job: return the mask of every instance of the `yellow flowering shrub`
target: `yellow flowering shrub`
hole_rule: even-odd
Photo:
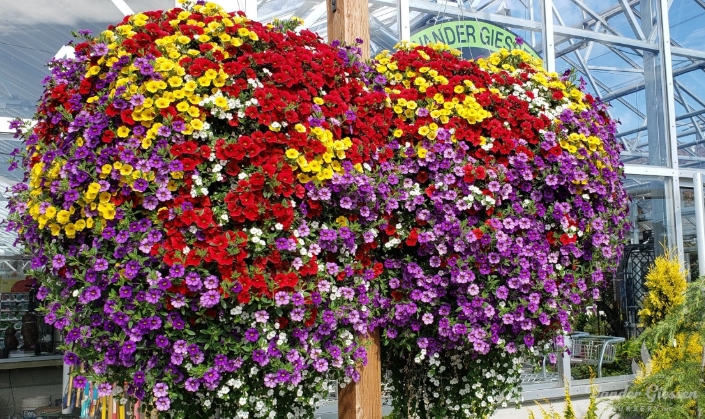
[[[678,260],[675,251],[671,250],[666,250],[664,254],[657,257],[654,263],[648,271],[645,284],[649,291],[644,301],[642,310],[639,311],[640,323],[647,327],[651,326],[663,320],[672,307],[682,304],[686,287],[686,279],[687,271],[683,269]]]

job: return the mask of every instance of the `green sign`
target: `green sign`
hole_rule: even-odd
[[[426,45],[432,43],[441,42],[462,51],[465,58],[475,58],[488,55],[503,48],[508,50],[519,49],[526,51],[535,58],[542,58],[527,44],[518,45],[516,41],[517,35],[503,28],[488,22],[468,19],[444,22],[423,28],[411,35],[411,42]]]

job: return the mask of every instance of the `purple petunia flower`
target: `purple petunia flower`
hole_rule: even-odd
[[[275,299],[275,303],[277,306],[281,306],[286,305],[290,302],[290,298],[288,293],[284,291],[280,291],[275,294],[274,299]]]
[[[136,180],[135,181],[132,187],[135,191],[140,192],[145,192],[149,186],[149,182],[146,180],[141,178]]]
[[[186,380],[186,381],[184,385],[185,389],[190,392],[195,392],[199,390],[200,384],[199,380],[195,378],[191,377]]]
[[[215,369],[211,368],[204,373],[203,378],[204,382],[209,383],[215,383],[220,379],[220,375]]]
[[[257,330],[253,328],[249,328],[245,333],[245,338],[250,342],[255,342],[259,339],[259,334]]]
[[[167,397],[160,397],[158,398],[157,398],[155,403],[157,410],[162,411],[168,411],[170,407],[170,399]]]
[[[154,385],[153,389],[153,393],[155,397],[164,397],[168,396],[168,391],[169,387],[166,383],[160,382],[159,382]]]
[[[98,395],[101,396],[108,396],[112,394],[112,385],[109,383],[100,383],[98,387]],[[95,364],[94,367],[95,369]]]
[[[63,255],[59,254],[58,254],[53,257],[52,262],[52,267],[55,269],[59,269],[65,266],[66,259]]]
[[[102,258],[98,258],[95,262],[93,266],[94,269],[99,272],[105,271],[108,267],[108,261]]]
[[[205,293],[201,295],[199,304],[205,308],[209,308],[215,306],[220,300],[220,294],[215,290],[210,290]]]
[[[82,304],[87,304],[98,299],[101,295],[101,291],[99,287],[95,286],[90,286],[83,291],[79,296],[79,302]]]

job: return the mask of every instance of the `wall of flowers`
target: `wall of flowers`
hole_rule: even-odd
[[[98,397],[111,396],[121,403],[135,403],[162,418],[263,418],[312,417],[317,403],[327,395],[330,379],[345,383],[359,380],[358,365],[367,362],[363,336],[378,327],[382,333],[384,366],[389,375],[395,410],[413,418],[481,417],[518,396],[519,355],[561,349],[570,311],[595,299],[613,271],[625,236],[626,202],[614,122],[578,79],[543,71],[541,62],[520,51],[502,51],[486,59],[463,61],[449,47],[406,44],[363,63],[358,46],[327,44],[293,20],[265,25],[201,2],[169,10],[135,14],[97,35],[77,34],[76,58],[53,61],[33,127],[14,125],[27,144],[15,163],[26,171],[26,182],[14,185],[9,225],[32,256],[32,274],[39,278],[46,320],[64,333],[65,363],[88,366],[72,378],[76,387],[95,382]]]

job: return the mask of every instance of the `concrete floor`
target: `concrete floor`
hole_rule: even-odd
[[[51,395],[52,401],[61,399],[61,379],[62,371],[61,367],[47,367],[41,368],[6,370],[0,370],[0,419],[21,419],[22,407],[22,399],[28,397]],[[533,410],[536,415],[540,413],[534,402],[526,402],[521,409],[499,409],[491,419],[528,419],[529,409]],[[333,403],[319,408],[315,419],[337,419],[337,404]],[[588,402],[587,398],[574,398],[573,405],[578,418],[582,418],[587,408]],[[608,418],[611,412],[607,398],[599,400],[599,417]],[[554,402],[553,406],[558,413],[563,411],[563,403]],[[383,406],[383,414],[389,414],[392,409],[388,406]]]
[[[513,408],[499,409],[490,419],[528,419],[530,410],[534,412],[535,417],[541,418],[540,410],[533,401],[529,402],[525,402],[520,409]],[[582,419],[586,413],[589,402],[588,398],[580,398],[576,397],[572,399],[572,404],[577,418]],[[337,405],[321,407],[317,412],[316,419],[337,419]],[[608,418],[612,415],[612,410],[609,406],[609,398],[598,399],[598,418]],[[564,408],[564,402],[554,402],[550,404],[556,412],[562,413]],[[391,407],[387,406],[383,406],[383,415],[391,413]],[[545,401],[540,404],[548,411],[549,406]]]
[[[324,406],[318,409],[316,413],[315,419],[338,419],[337,404],[333,404],[328,406]],[[388,415],[392,410],[390,406],[383,406],[382,411],[383,415]]]

